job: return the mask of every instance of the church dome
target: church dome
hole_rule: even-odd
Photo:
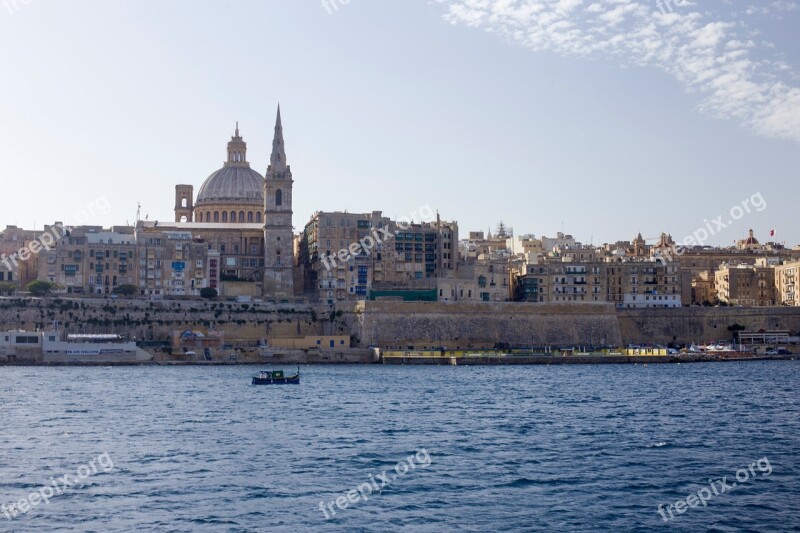
[[[750,228],[748,238],[746,239],[744,244],[747,245],[758,245],[759,241],[754,237],[754,231]]]
[[[231,203],[255,206],[259,207],[263,206],[263,186],[264,178],[257,172],[248,167],[228,166],[226,166],[211,174],[203,183],[199,191],[195,205],[199,206],[211,204],[227,204]]]
[[[246,144],[239,134],[238,122],[235,133],[228,145],[228,158],[223,167],[210,175],[200,187],[195,204],[196,207],[223,205],[244,205],[262,208],[264,204],[263,197],[264,177],[251,168],[246,158]]]

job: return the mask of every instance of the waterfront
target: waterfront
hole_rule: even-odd
[[[10,367],[0,368],[0,415],[5,429],[0,437],[0,504],[11,504],[107,452],[114,469],[102,470],[11,520],[0,514],[0,529],[18,531],[340,531],[414,530],[419,531],[526,531],[651,530],[665,525],[657,506],[673,503],[719,479],[766,456],[772,471],[675,517],[667,526],[678,530],[790,530],[800,527],[800,513],[794,504],[800,497],[800,367],[796,361],[755,361],[724,364],[485,367],[303,366],[300,387],[250,387],[254,367]],[[327,517],[319,508],[413,456],[424,458],[423,449],[431,460],[399,476],[381,492]]]

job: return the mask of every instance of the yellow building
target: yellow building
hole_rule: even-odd
[[[781,305],[794,306],[800,306],[800,292],[798,292],[797,284],[800,277],[800,261],[795,261],[786,263],[775,267],[775,275],[776,303]]]
[[[715,284],[719,300],[733,305],[748,306],[768,306],[775,305],[775,267],[760,267],[745,265],[732,266],[724,265],[715,272]]]

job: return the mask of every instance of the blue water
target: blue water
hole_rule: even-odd
[[[248,383],[254,367],[0,368],[0,504],[11,504],[51,483],[51,477],[85,474],[84,479],[10,520],[0,513],[1,531],[650,531],[787,531],[800,529],[800,363],[791,361],[714,364],[488,367],[305,366],[300,386],[254,387]],[[746,482],[664,522],[657,508],[684,498],[726,475],[729,485],[738,470],[762,459],[768,462],[757,463]],[[389,485],[371,495],[363,483],[380,485],[394,475]],[[337,499],[348,508],[326,507],[328,519],[320,508]]]

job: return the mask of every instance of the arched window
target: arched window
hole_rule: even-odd
[[[222,222],[227,222],[227,218],[228,218],[227,212],[223,211],[222,214]]]
[[[244,211],[240,211],[239,214],[239,222],[244,223],[245,221],[245,216]]]
[[[248,212],[248,223],[252,223],[253,221],[253,212]]]
[[[277,206],[281,206],[282,204],[282,190],[278,189],[275,194],[275,205]]]
[[[261,213],[259,212],[257,212],[256,215],[256,221],[257,223],[261,223],[262,219],[261,217]]]
[[[206,211],[205,222],[211,222],[211,213]]]
[[[188,206],[188,202],[187,198],[183,197],[181,201],[181,207],[183,208],[187,208]]]
[[[231,211],[230,214],[230,222],[236,222],[236,213],[235,211]]]
[[[214,222],[219,222],[219,212],[215,211],[214,214]]]
[[[187,216],[182,216],[180,222],[184,223],[188,221],[188,220]]]

